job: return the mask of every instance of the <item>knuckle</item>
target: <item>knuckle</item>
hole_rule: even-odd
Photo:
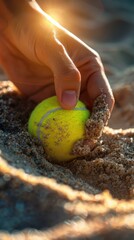
[[[91,48],[88,50],[89,59],[90,58],[97,59],[101,60],[100,55],[97,51]]]
[[[72,68],[74,69],[70,69],[66,72],[65,73],[67,79],[70,79],[74,81],[75,82],[80,82],[81,76],[79,70],[76,68]]]
[[[98,71],[104,71],[104,67],[100,56],[97,52],[97,55],[94,55],[92,59],[91,58],[92,64],[93,65],[95,70]]]
[[[51,42],[51,46],[54,50],[56,52],[62,55],[65,53],[65,49],[61,42],[54,36],[53,37]]]
[[[97,53],[96,57],[95,55],[95,60],[98,66],[99,67],[103,69],[103,65],[100,55]]]
[[[92,49],[90,49],[86,55],[86,59],[88,59],[87,64],[88,68],[89,66],[89,70],[92,74],[92,70],[93,72],[96,71],[103,71],[104,69],[104,67],[100,56],[98,52]]]
[[[99,54],[95,49],[93,54],[96,59],[100,59],[101,60],[100,54]]]

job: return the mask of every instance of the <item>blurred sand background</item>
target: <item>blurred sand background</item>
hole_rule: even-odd
[[[45,158],[45,152],[39,142],[31,138],[27,131],[27,122],[30,113],[34,107],[34,104],[19,97],[12,89],[12,84],[8,80],[6,76],[1,69],[0,76],[1,81],[0,88],[0,188],[0,240],[49,239],[90,239],[94,240],[107,239],[118,239],[129,240],[134,239],[134,130],[134,2],[129,0],[76,0],[57,0],[53,1],[39,1],[43,7],[49,13],[65,27],[71,31],[92,47],[99,52],[103,62],[105,70],[113,90],[116,102],[111,118],[109,122],[109,127],[105,128],[102,138],[102,145],[99,151],[89,157],[83,158],[81,161],[76,159],[64,166],[49,163]]]

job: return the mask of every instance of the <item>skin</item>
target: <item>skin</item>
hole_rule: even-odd
[[[111,113],[114,103],[113,95],[100,58],[97,52],[92,49],[71,33],[58,24],[53,22],[49,17],[39,6],[35,1],[24,1],[13,0],[9,1],[3,0],[0,4],[0,63],[8,75],[10,79],[26,97],[37,102],[56,94],[61,107],[65,109],[73,109],[80,98],[91,110],[95,99],[101,94],[104,93],[106,97],[106,102]]]

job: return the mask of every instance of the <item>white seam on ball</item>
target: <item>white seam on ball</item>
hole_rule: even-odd
[[[37,136],[40,141],[40,129],[42,125],[42,124],[44,121],[46,117],[49,117],[47,116],[54,112],[61,110],[63,110],[63,108],[59,107],[57,108],[53,108],[55,109],[50,110],[42,116],[42,117],[40,121],[37,126]],[[84,110],[87,110],[87,108],[85,107],[80,107],[78,108],[72,109],[77,111],[79,110],[82,111]],[[67,111],[69,111],[68,109]]]

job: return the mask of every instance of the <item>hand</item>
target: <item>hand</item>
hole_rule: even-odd
[[[10,14],[0,37],[0,62],[7,73],[10,79],[24,95],[33,100],[38,102],[44,99],[56,94],[61,106],[66,109],[72,109],[76,104],[79,98],[91,109],[95,100],[102,92],[106,95],[106,102],[108,105],[110,111],[112,111],[114,100],[112,92],[105,74],[104,69],[99,56],[96,52],[75,36],[59,25],[53,22],[46,13],[42,11],[38,5],[35,2],[31,4],[25,2],[25,10],[20,14]]]

